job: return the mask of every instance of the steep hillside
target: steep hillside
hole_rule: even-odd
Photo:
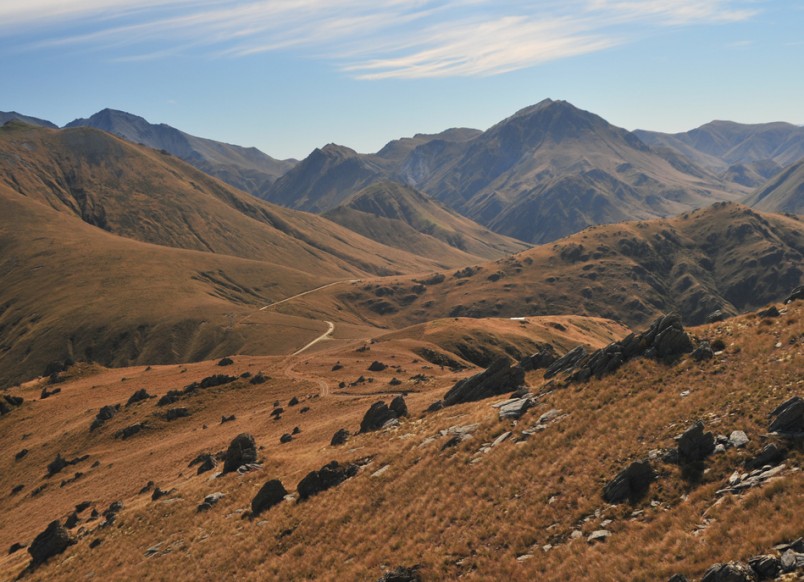
[[[122,236],[160,245],[232,255],[300,268],[324,276],[362,275],[366,273],[383,274],[420,271],[442,263],[378,244],[320,217],[274,206],[230,187],[172,156],[127,142],[104,132],[90,128],[76,128],[58,131],[40,129],[18,124],[4,126],[0,131],[0,180],[14,190],[59,210],[77,215],[90,224]]]
[[[256,194],[264,189],[294,166],[296,160],[277,160],[254,148],[247,148],[198,137],[186,133],[165,124],[151,124],[143,118],[121,111],[105,109],[86,119],[76,119],[65,127],[91,127],[112,133],[129,141],[169,152],[205,172],[239,189]]]
[[[746,199],[745,204],[766,212],[780,212],[796,214],[804,214],[804,160],[786,169],[777,176],[769,181]]]
[[[382,149],[372,156],[373,161],[385,167],[392,172],[397,173],[413,151],[430,143],[429,147],[442,147],[446,144],[459,144],[464,143],[480,135],[483,131],[467,128],[452,128],[436,134],[417,134],[410,138],[401,138],[388,143]]]
[[[375,183],[350,197],[340,206],[325,213],[324,216],[362,235],[387,245],[411,251],[421,256],[440,257],[445,253],[435,249],[428,251],[418,250],[418,246],[429,240],[431,245],[437,241],[474,256],[493,259],[518,252],[528,247],[524,243],[497,234],[450,210],[414,189],[389,181]],[[468,264],[463,253],[463,265]]]
[[[713,121],[702,126],[687,132],[671,134],[641,130],[633,132],[649,146],[666,146],[678,151],[697,164],[719,172],[725,171],[730,165],[770,160],[783,167],[804,159],[804,128],[788,123],[781,122],[760,124],[744,124],[728,121]]]
[[[370,343],[340,344],[286,359],[238,356],[226,368],[213,361],[191,365],[109,370],[78,366],[68,372],[60,394],[39,400],[42,383],[31,382],[6,392],[25,401],[0,419],[0,486],[5,493],[0,498],[0,545],[24,547],[0,556],[0,580],[13,580],[32,562],[25,547],[55,519],[73,543],[27,574],[25,579],[56,581],[102,576],[117,579],[374,580],[399,567],[416,568],[421,580],[655,581],[679,574],[698,581],[712,565],[767,555],[772,565],[793,544],[804,532],[804,517],[798,509],[804,490],[801,446],[788,432],[771,428],[779,405],[800,394],[804,301],[778,306],[780,317],[747,316],[688,330],[695,345],[706,341],[717,348],[707,360],[684,355],[669,365],[646,357],[629,361],[610,376],[564,387],[564,380],[545,382],[542,369],[526,373],[521,392],[530,402],[517,419],[501,418],[499,405],[507,394],[426,413],[427,406],[476,369],[457,372],[422,360],[421,348],[442,349],[419,331]],[[599,336],[586,344],[593,349],[622,336],[615,323],[596,320],[550,318],[550,322],[488,322],[488,334],[576,345],[586,329]],[[357,432],[367,410],[379,400],[386,404],[403,393],[406,412],[382,430]],[[637,460],[648,478],[614,479]],[[627,483],[628,499],[605,497],[611,482]],[[256,461],[243,469],[220,474],[234,458]],[[140,387],[156,398],[125,405]],[[203,379],[228,374],[222,385],[200,388]],[[171,390],[179,391],[174,404],[157,404]],[[462,319],[446,334],[469,334]],[[141,430],[123,439],[121,431],[136,426]],[[246,446],[228,447],[239,434]],[[793,430],[804,421],[800,414],[791,421]],[[346,444],[330,444],[337,431]],[[690,428],[703,421],[698,439]],[[262,371],[263,384],[249,382]]]
[[[717,309],[732,315],[784,297],[804,280],[804,224],[798,219],[779,215],[761,214],[739,204],[720,203],[670,219],[593,227],[549,245],[540,246],[496,262],[431,275],[371,280],[333,291],[339,301],[371,323],[399,327],[443,317],[515,317],[556,314],[594,315],[622,321],[633,327],[644,325],[662,312],[679,311],[687,323],[698,324]]]

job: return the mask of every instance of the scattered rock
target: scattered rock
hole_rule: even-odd
[[[373,404],[365,414],[361,422],[360,429],[360,433],[364,433],[379,430],[389,422],[398,418],[397,412],[383,402],[379,401]],[[406,412],[406,407],[403,399],[400,404],[404,406]],[[396,408],[400,408],[399,402]]]
[[[383,363],[375,360],[369,365],[368,370],[368,371],[375,372],[379,372],[384,371],[387,367],[388,366]]]
[[[148,482],[145,486],[140,489],[139,493],[140,495],[144,494],[153,490],[154,486],[155,486],[154,481],[148,481]]]
[[[766,309],[758,311],[757,314],[759,317],[766,318],[771,318],[780,317],[780,312],[775,306],[771,306]]]
[[[752,459],[745,461],[746,468],[750,470],[763,467],[767,465],[774,466],[783,460],[785,456],[785,451],[773,443],[769,443]]]
[[[221,492],[216,492],[206,496],[201,504],[197,505],[197,511],[201,512],[209,510],[223,498],[225,494]]]
[[[56,388],[50,391],[46,387],[42,389],[40,395],[40,399],[43,400],[48,398],[61,392],[61,388]],[[55,377],[51,376],[51,381],[52,383]]]
[[[704,340],[700,342],[691,355],[695,361],[702,361],[712,359],[714,356],[714,351],[710,343]]]
[[[102,541],[100,538],[96,538],[89,543],[89,547],[90,549],[94,549],[101,545]]]
[[[403,396],[399,395],[394,398],[391,402],[389,409],[395,413],[397,418],[406,417],[408,416],[408,409],[405,401]]]
[[[299,408],[299,413],[302,414],[304,414],[310,411],[311,410],[310,407],[306,406],[305,406],[300,409]]]
[[[223,472],[224,474],[236,471],[240,466],[256,462],[257,458],[256,444],[252,435],[243,432],[232,440],[225,454]]]
[[[22,449],[15,454],[15,461],[18,461],[24,458],[29,453],[28,449]]]
[[[75,511],[69,515],[66,520],[64,526],[67,529],[73,529],[78,523],[79,519],[78,512]]]
[[[120,408],[120,404],[108,405],[101,408],[97,414],[90,427],[90,432],[92,432],[103,425],[107,421],[114,417]]]
[[[798,396],[794,396],[780,405],[769,415],[776,418],[770,424],[769,431],[784,434],[799,434],[804,432],[804,400]]]
[[[704,422],[698,421],[678,438],[678,453],[679,461],[683,464],[693,463],[701,461],[711,454],[715,447],[713,434],[709,432],[704,433]]]
[[[123,505],[122,501],[116,501],[110,504],[110,505],[102,514],[105,520],[101,525],[101,527],[107,527],[113,524],[116,519],[118,513],[123,509]]]
[[[417,565],[412,567],[406,567],[400,566],[392,570],[387,572],[380,577],[376,582],[422,582],[422,576],[419,574],[420,566]]]
[[[735,472],[730,476],[726,487],[717,491],[717,494],[732,493],[736,494],[748,489],[762,485],[770,479],[779,475],[784,469],[786,465],[782,464],[772,468],[766,468],[756,469],[748,473],[742,474]]]
[[[21,406],[24,401],[23,398],[10,395],[6,394],[0,400],[0,417],[9,413],[15,408]]]
[[[553,364],[558,358],[554,347],[550,344],[546,344],[540,351],[524,358],[519,363],[520,367],[527,372],[528,371],[547,368]]]
[[[333,446],[338,446],[346,443],[350,435],[349,431],[347,429],[341,428],[333,435],[330,445]]]
[[[224,357],[219,361],[217,365],[222,367],[225,366],[229,366],[234,364],[234,362],[232,358],[228,357]]]
[[[70,464],[62,457],[60,453],[57,453],[55,459],[47,466],[48,476],[54,475],[58,473]]]
[[[497,359],[483,372],[457,382],[445,395],[443,399],[443,405],[448,406],[475,401],[512,392],[525,384],[525,372],[520,366],[511,366],[509,360],[503,357]]]
[[[749,439],[744,431],[733,431],[729,437],[729,441],[730,445],[736,448],[741,448],[745,446],[749,441]]]
[[[126,408],[138,402],[144,401],[148,399],[155,397],[150,395],[145,388],[138,390],[131,395],[126,404]]]
[[[271,415],[278,418],[279,417],[284,413],[284,408],[280,407],[277,407],[272,410]]]
[[[167,411],[165,417],[167,421],[171,421],[175,420],[179,418],[189,417],[190,413],[188,409],[182,407],[180,408],[172,408]]]
[[[45,562],[50,558],[63,552],[74,542],[70,537],[68,532],[58,520],[51,522],[44,531],[37,535],[28,549],[28,551],[32,558],[31,566],[35,567]]]
[[[265,383],[269,379],[263,372],[259,372],[253,376],[249,381],[250,385],[257,385]]]
[[[514,420],[518,419],[529,409],[535,405],[535,399],[529,394],[526,396],[513,399],[503,402],[499,407],[498,415],[500,420]]]
[[[292,435],[285,433],[280,438],[280,442],[281,444],[285,444],[291,442],[293,439]]]
[[[749,566],[740,562],[729,562],[724,564],[718,563],[711,566],[704,574],[701,582],[753,582],[757,579]]]
[[[338,361],[332,366],[331,371],[337,371],[342,369],[343,367],[343,365]]]
[[[236,420],[236,416],[235,415],[225,416],[225,415],[221,417],[221,424],[234,421]]]
[[[265,483],[253,499],[251,503],[252,516],[256,517],[263,512],[280,503],[288,493],[282,483],[276,478]]]
[[[793,549],[788,549],[781,555],[780,562],[781,568],[783,572],[792,572],[799,569],[804,569],[804,553],[798,552]]]
[[[173,404],[179,400],[183,394],[180,390],[169,390],[166,394],[161,397],[157,402],[157,406],[164,406],[168,405]]]
[[[648,460],[641,460],[632,463],[604,487],[603,493],[603,497],[606,502],[616,504],[627,500],[633,503],[642,498],[647,492],[651,482],[656,479],[656,475]]]
[[[208,453],[202,453],[193,460],[189,465],[190,468],[198,463],[197,475],[213,470],[217,466],[217,462],[214,456]]]
[[[337,461],[332,461],[317,471],[313,471],[303,478],[297,487],[300,502],[310,497],[328,489],[337,486],[348,478],[353,477],[357,472],[358,466],[353,464],[347,465],[340,465]]]
[[[151,498],[152,501],[156,501],[163,497],[167,496],[174,492],[174,490],[170,490],[166,491],[157,486],[153,491]]]
[[[8,553],[10,555],[15,553],[18,551],[27,547],[26,544],[17,543],[13,543],[9,548]]]
[[[290,407],[295,406],[299,404],[299,401],[297,397],[295,396],[289,400],[288,405]]]

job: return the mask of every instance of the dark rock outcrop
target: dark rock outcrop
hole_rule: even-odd
[[[67,530],[57,520],[50,523],[44,531],[37,535],[28,549],[28,551],[32,558],[31,566],[35,567],[45,562],[50,558],[63,552],[73,543]]]
[[[265,483],[253,499],[251,505],[252,516],[257,516],[261,513],[280,503],[288,493],[282,483],[276,478]]]
[[[341,428],[334,434],[331,440],[331,446],[338,446],[346,443],[350,435],[349,431],[347,429]]]
[[[257,461],[257,454],[256,445],[253,436],[243,432],[232,440],[225,454],[223,472],[224,474],[235,471],[242,465],[253,463]]]
[[[313,471],[303,478],[296,488],[299,495],[299,502],[328,489],[338,485],[347,479],[357,474],[358,466],[353,464],[347,465],[340,465],[337,461],[332,461],[317,471]]]
[[[523,370],[528,371],[547,368],[553,364],[558,358],[554,348],[551,344],[546,344],[540,351],[524,358],[519,363],[519,365]]]
[[[509,393],[524,385],[525,379],[524,370],[518,366],[511,366],[508,358],[498,358],[483,372],[457,382],[445,395],[443,399],[444,406],[450,406],[463,403],[476,401],[491,397]]]
[[[698,421],[680,436],[678,442],[678,457],[680,463],[685,464],[700,462],[710,455],[711,455],[715,447],[715,438],[711,432],[704,432],[704,422]]]
[[[640,460],[632,463],[604,487],[603,494],[603,499],[609,503],[620,503],[626,501],[635,502],[642,498],[647,492],[651,482],[656,478],[656,474],[650,464],[647,460]]]
[[[774,466],[783,460],[785,456],[785,451],[779,447],[774,443],[770,443],[762,448],[760,452],[752,459],[747,460],[745,463],[745,467],[750,470],[761,468],[767,465]]]
[[[368,370],[368,371],[375,372],[379,372],[384,371],[387,367],[387,365],[381,362],[375,360],[369,365]]]
[[[4,395],[0,400],[0,416],[8,414],[15,408],[21,406],[23,402],[23,398],[10,395]]]
[[[190,413],[188,409],[183,407],[178,408],[172,408],[167,411],[165,417],[167,421],[172,421],[180,418],[189,417]]]
[[[57,453],[55,459],[47,466],[48,476],[56,475],[70,464],[63,458],[60,453]]]
[[[90,433],[101,427],[107,421],[114,417],[120,408],[120,404],[108,405],[101,408],[97,414],[90,427]]]
[[[770,417],[775,417],[769,427],[769,431],[784,434],[797,434],[804,433],[804,399],[798,396],[794,396],[780,405],[770,413]]]
[[[133,436],[144,430],[147,426],[146,422],[140,422],[123,428],[115,433],[115,438],[119,438],[124,440]]]
[[[747,561],[750,567],[760,580],[767,580],[776,578],[780,572],[781,568],[780,560],[776,557],[772,555],[760,555],[751,558]]]
[[[771,306],[767,308],[757,312],[758,317],[767,318],[774,318],[780,316],[780,312],[776,306]]]
[[[408,409],[405,401],[403,396],[399,395],[394,398],[391,403],[389,407],[396,415],[399,418],[408,416]]]
[[[191,462],[189,466],[191,467],[198,464],[197,475],[210,471],[216,468],[217,462],[214,456],[208,453],[202,453]]]
[[[292,435],[288,433],[284,433],[280,438],[280,442],[281,444],[285,444],[291,442],[293,439]]]
[[[133,393],[126,403],[126,408],[138,402],[144,401],[149,399],[153,397],[153,396],[149,394],[145,388],[143,388]]]
[[[224,357],[219,361],[217,365],[222,367],[227,366],[233,365],[234,363],[233,359],[229,357]]]
[[[718,563],[710,567],[704,574],[700,582],[753,582],[757,579],[752,569],[747,565],[740,562],[729,562],[724,564]]]
[[[692,353],[692,358],[696,361],[702,361],[712,359],[714,356],[714,352],[710,343],[704,340],[705,341],[701,341]]]
[[[397,396],[392,401],[390,407],[381,401],[375,402],[365,414],[361,422],[360,429],[360,433],[364,433],[379,430],[390,421],[394,420],[407,415],[407,408],[403,396]]]
[[[578,346],[554,361],[551,365],[548,366],[544,374],[544,379],[549,379],[566,370],[572,369],[577,363],[579,361],[587,355],[586,349],[582,346]]]

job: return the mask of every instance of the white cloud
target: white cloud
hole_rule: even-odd
[[[19,37],[20,30],[43,29],[49,38],[29,46],[40,48],[77,45],[113,51],[115,61],[156,59],[184,52],[202,53],[209,56],[236,58],[277,50],[293,50],[311,58],[326,58],[348,74],[365,79],[487,75],[498,74],[555,60],[602,50],[633,39],[637,32],[663,27],[721,24],[747,19],[756,13],[754,0],[387,0],[98,0],[30,0],[0,4],[0,38],[6,30]]]

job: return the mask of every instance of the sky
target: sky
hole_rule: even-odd
[[[391,139],[455,127],[487,128],[527,106],[547,98],[564,99],[619,126],[670,132],[686,131],[717,118],[749,123],[784,121],[804,125],[804,0],[0,0],[0,111],[16,111],[62,124],[109,107],[140,115],[153,123],[166,123],[191,134],[259,149],[276,158],[302,158],[325,143],[340,143],[364,153],[377,151]]]

